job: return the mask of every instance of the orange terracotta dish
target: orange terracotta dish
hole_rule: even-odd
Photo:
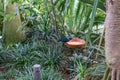
[[[82,39],[78,38],[74,38],[69,41],[65,43],[66,47],[71,48],[84,48],[85,46],[85,41]]]

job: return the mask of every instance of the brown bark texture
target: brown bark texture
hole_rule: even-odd
[[[113,69],[120,69],[120,0],[111,0],[113,1],[109,0],[106,0],[106,15],[105,26],[106,30],[105,35],[105,51],[106,61],[109,67]]]

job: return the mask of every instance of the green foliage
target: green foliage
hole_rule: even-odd
[[[61,14],[62,16],[63,14],[64,20],[64,24],[66,27],[66,31],[67,31],[66,33],[70,35],[74,35],[78,37],[81,37],[87,40],[88,43],[91,39],[92,33],[94,33],[93,30],[96,25],[96,21],[98,25],[100,25],[102,21],[102,25],[103,24],[105,16],[104,11],[98,9],[96,12],[97,6],[98,1],[95,0],[94,3],[96,4],[92,5],[95,7],[93,7],[89,4],[82,3],[81,1],[72,0],[72,1],[65,0],[62,4],[62,1],[61,3],[58,8],[58,9],[62,11]],[[96,17],[98,17],[98,14],[101,19],[97,19]],[[83,35],[82,36],[83,33],[88,35],[84,35],[84,38]],[[99,15],[100,12],[102,16]],[[91,1],[93,4],[92,0]],[[95,21],[94,19],[95,17]],[[62,8],[63,7],[65,8]]]
[[[9,64],[5,66],[10,67],[17,68],[19,69],[33,65],[37,63],[42,65],[45,68],[47,68],[47,66],[51,66],[51,68],[53,68],[57,69],[60,64],[62,60],[62,53],[61,55],[62,51],[61,53],[62,50],[59,48],[62,46],[55,46],[57,45],[50,46],[52,45],[47,45],[47,42],[40,43],[38,42],[32,42],[34,43],[30,44],[29,43],[24,45],[18,44],[9,46],[7,49],[3,50],[2,48],[0,54],[1,52],[1,55],[0,60],[3,61],[4,64],[4,60],[9,62],[6,64]]]
[[[1,72],[0,76],[4,77],[8,75],[9,74],[15,78],[15,80],[33,80],[33,73],[32,69],[31,69],[34,64],[40,64],[42,67],[42,79],[45,80],[61,80],[64,73],[60,73],[59,69],[63,67],[63,64],[69,65],[68,66],[70,72],[69,75],[74,74],[76,75],[72,78],[83,80],[91,79],[96,80],[94,79],[99,80],[103,74],[104,71],[106,66],[104,62],[104,40],[98,48],[99,41],[101,37],[103,41],[105,36],[101,36],[101,29],[103,29],[103,27],[105,16],[104,4],[105,4],[103,0],[99,0],[98,3],[98,7],[97,9],[97,5],[94,5],[94,10],[93,7],[93,1],[97,1],[95,0],[81,0],[77,2],[76,1],[78,0],[17,0],[19,6],[21,17],[23,29],[25,33],[26,37],[26,40],[20,43],[16,44],[9,45],[6,49],[3,44],[0,48],[0,62],[4,67],[9,69],[11,71],[6,74],[2,73]],[[72,36],[84,39],[90,41],[88,45],[86,47],[84,52],[79,51],[81,50],[72,49],[66,49],[63,45],[63,43],[60,43],[56,41],[62,36],[67,36]],[[72,54],[73,53],[82,54],[83,57],[77,58],[79,59],[74,58],[70,61],[71,56],[66,56],[66,53],[70,50]],[[3,13],[0,13],[0,18],[2,22],[2,20],[3,16],[6,17],[9,15],[3,15]],[[84,56],[85,57],[89,58],[84,62],[82,60]],[[16,0],[12,0],[12,3],[17,1]],[[94,63],[91,61],[95,61],[99,63]],[[96,59],[96,55],[98,55],[98,59]],[[103,5],[103,7],[100,7],[99,5]],[[96,26],[98,26],[98,29],[96,29]],[[0,6],[0,10],[3,10],[2,9]],[[11,73],[16,72],[13,74]],[[1,2],[0,5],[1,6]]]
[[[31,68],[25,67],[27,68],[23,68],[26,70],[20,72],[19,70],[14,70],[16,69],[12,70],[12,69],[7,72],[4,73],[0,73],[0,79],[4,79],[5,76],[7,80],[8,79],[19,80],[34,80],[33,71],[33,69]],[[61,80],[62,78],[62,74],[58,72],[54,71],[54,69],[50,68],[46,68],[48,69],[41,69],[41,75],[40,75],[42,80]]]
[[[2,12],[4,12],[3,9],[3,4],[0,0],[0,24],[3,20],[4,13]]]
[[[1,48],[0,53],[0,60],[2,64],[1,66],[3,66],[7,68],[10,68],[10,70],[15,69],[22,71],[25,69],[28,69],[25,67],[32,67],[32,65],[37,64],[35,63],[41,64],[42,68],[45,69],[51,68],[57,70],[59,67],[62,61],[62,56],[61,51],[62,51],[60,47],[59,45],[59,47],[55,45],[51,46],[52,45],[47,45],[47,42],[39,43],[40,42],[36,43],[38,42],[32,42],[32,44],[29,43],[24,45],[20,44],[12,45],[8,46],[8,48],[7,49]],[[54,72],[50,70],[50,73],[47,72],[49,71],[45,71],[46,73],[42,75],[46,78],[47,76],[53,80],[54,79],[56,80],[57,74],[59,78],[60,77],[59,74],[55,73],[55,75],[53,75]],[[20,78],[17,79],[19,80],[28,80],[28,77],[30,80],[34,80],[33,79],[29,77],[32,72],[33,74],[32,70],[29,75],[28,73],[30,72],[25,73],[27,74],[22,73],[20,74],[16,73],[19,75],[21,75],[21,77],[20,76],[17,77],[20,77]],[[5,76],[10,77],[6,75],[8,74],[2,74]],[[16,75],[14,74],[12,75],[10,75],[14,77]],[[24,77],[23,78],[22,75],[25,75]],[[8,73],[9,75],[12,73]],[[26,71],[27,70],[23,71],[26,72]],[[45,80],[47,79],[42,79]],[[14,70],[13,72],[15,72]]]
[[[61,73],[56,72],[52,69],[48,68],[45,70],[41,69],[41,71],[42,75],[41,73],[41,79],[44,80],[61,80],[62,79],[61,76],[62,76]],[[20,76],[16,76],[16,78],[14,79],[19,80],[33,80],[33,73],[32,69],[27,68],[23,73],[19,73]]]

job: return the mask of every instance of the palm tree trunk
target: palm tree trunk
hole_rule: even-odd
[[[105,51],[106,60],[108,67],[112,69],[111,74],[111,80],[119,80],[120,78],[120,70],[119,72],[120,68],[120,0],[106,0],[106,16],[105,25],[106,29],[105,36],[105,49],[106,53]]]
[[[106,60],[109,67],[116,69],[120,69],[120,0],[115,0],[112,2],[109,1],[111,0],[106,0],[107,5],[106,3],[107,8],[106,15],[107,13],[105,23],[106,30],[105,39],[105,44],[106,56]]]

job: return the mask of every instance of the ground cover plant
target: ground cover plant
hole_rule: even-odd
[[[105,59],[104,42],[104,25],[103,27],[105,16],[105,2],[102,0],[97,1],[91,0],[87,1],[81,0],[82,1],[74,0],[16,0],[9,0],[7,4],[12,4],[16,2],[18,4],[18,8],[20,13],[20,17],[22,24],[22,30],[24,33],[24,40],[22,40],[17,43],[10,44],[6,46],[4,42],[4,36],[3,37],[0,41],[1,46],[0,47],[0,79],[11,80],[33,80],[33,70],[32,68],[34,64],[40,64],[41,66],[42,80],[101,80],[104,74],[106,67]],[[86,42],[84,49],[80,48],[76,48],[74,49],[68,48],[65,46],[65,42],[59,42],[59,39],[64,36],[69,37],[75,37],[80,38],[85,40]],[[5,15],[3,7],[4,3],[0,0],[0,7],[1,5],[0,10],[0,21],[1,35],[3,35],[2,32],[3,27],[4,29],[4,23],[7,19],[11,18],[15,19],[10,15]],[[11,32],[8,33],[12,33],[12,30]]]

